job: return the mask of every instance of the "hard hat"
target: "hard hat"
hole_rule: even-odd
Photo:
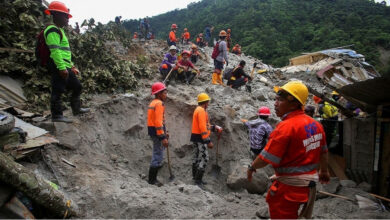
[[[190,56],[190,52],[188,50],[184,50],[181,54],[183,56],[184,54],[188,54],[186,55]]]
[[[162,69],[168,69],[168,65],[167,64],[163,64],[162,67]]]
[[[209,96],[205,93],[200,93],[197,98],[198,103],[201,103],[206,101],[210,101],[211,100]]]
[[[313,101],[317,104],[318,104],[323,100],[321,98],[317,96],[313,96]]]
[[[222,30],[221,30],[219,34],[220,37],[226,37],[227,35],[226,31]]]
[[[258,113],[257,115],[262,116],[270,116],[271,114],[271,112],[269,108],[264,106],[263,106],[259,108]]]
[[[227,29],[227,32],[230,33],[231,31],[231,29]]]
[[[277,92],[280,92],[278,91],[283,90],[287,92],[294,97],[303,105],[305,105],[308,95],[308,88],[300,81],[291,81],[280,87],[276,87],[273,89]]]
[[[267,72],[267,69],[261,69],[256,72],[259,74],[261,74]]]
[[[194,44],[192,44],[191,47],[192,49],[196,49],[198,47]]]
[[[184,31],[188,31],[188,29],[186,28],[184,28]]]
[[[175,45],[171,45],[169,48],[169,50],[177,50],[177,47]]]
[[[171,29],[177,29],[177,25],[176,24],[172,24],[171,27]]]
[[[338,95],[340,94],[336,91],[332,91],[331,95]]]
[[[68,15],[68,18],[72,18],[72,15],[69,14],[69,10],[64,3],[58,1],[54,1],[49,4],[48,9],[44,10],[45,14],[50,15],[51,15],[51,11],[54,11],[64,13]]]
[[[136,32],[134,32],[134,34],[139,34]]]
[[[236,44],[235,47],[239,47],[239,44]]]
[[[200,33],[199,36],[203,36],[203,33]]]
[[[151,90],[152,88],[152,95],[154,95],[166,89],[166,86],[161,82],[157,82],[153,84]]]

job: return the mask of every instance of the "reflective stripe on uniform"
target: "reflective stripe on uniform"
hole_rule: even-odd
[[[67,51],[71,51],[72,50],[68,47],[63,47],[55,45],[48,45],[48,48],[51,49],[58,49]]]
[[[302,173],[311,171],[317,169],[319,166],[319,164],[309,164],[309,165],[293,167],[281,167],[275,168],[275,170],[277,173],[281,173],[285,174],[290,173]]]
[[[155,107],[148,107],[148,109],[155,110]]]
[[[270,153],[265,150],[264,149],[261,153],[262,156],[267,159],[276,164],[279,164],[281,160],[282,159]]]
[[[159,130],[163,130],[163,127],[157,127],[154,129]]]
[[[201,133],[202,137],[203,135],[207,135],[209,133],[207,132],[203,132]]]

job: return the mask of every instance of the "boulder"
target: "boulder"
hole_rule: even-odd
[[[78,128],[77,128],[72,124],[63,123],[59,122],[54,122],[55,131],[55,135],[58,140],[59,140],[60,144],[61,145],[66,147],[70,149],[74,149],[78,146],[80,145],[81,141],[80,132]]]
[[[348,187],[353,188],[357,186],[356,182],[355,182],[351,180],[341,180],[340,182],[341,186],[346,187]]]
[[[252,181],[250,183],[247,179],[247,166],[252,162],[248,159],[242,159],[236,166],[233,170],[233,172],[229,175],[227,179],[227,183],[228,187],[234,190],[246,189],[249,193],[263,194],[267,189],[270,182],[270,181],[266,172],[264,169],[258,169],[256,173],[254,173]]]
[[[366,192],[370,192],[372,187],[371,184],[370,184],[366,182],[361,182],[357,187],[357,188],[362,190]]]

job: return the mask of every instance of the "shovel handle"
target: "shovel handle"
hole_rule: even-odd
[[[171,69],[166,77],[163,82],[165,84],[166,81],[170,76],[174,68],[171,68]]]

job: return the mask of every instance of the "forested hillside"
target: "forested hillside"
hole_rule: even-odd
[[[197,33],[203,32],[205,25],[209,24],[215,27],[214,38],[221,29],[231,28],[233,42],[241,44],[244,52],[261,59],[266,63],[281,66],[288,64],[288,59],[301,53],[354,44],[353,49],[366,56],[366,60],[383,72],[389,71],[390,33],[390,7],[368,0],[313,0],[307,1],[277,0],[204,0],[198,3],[192,3],[185,9],[172,11],[149,19],[152,28],[158,38],[166,39],[172,22],[178,24],[179,28],[178,35],[180,36],[184,27],[188,27],[193,39]],[[132,31],[137,31],[139,22],[135,20],[128,20],[123,24]]]

